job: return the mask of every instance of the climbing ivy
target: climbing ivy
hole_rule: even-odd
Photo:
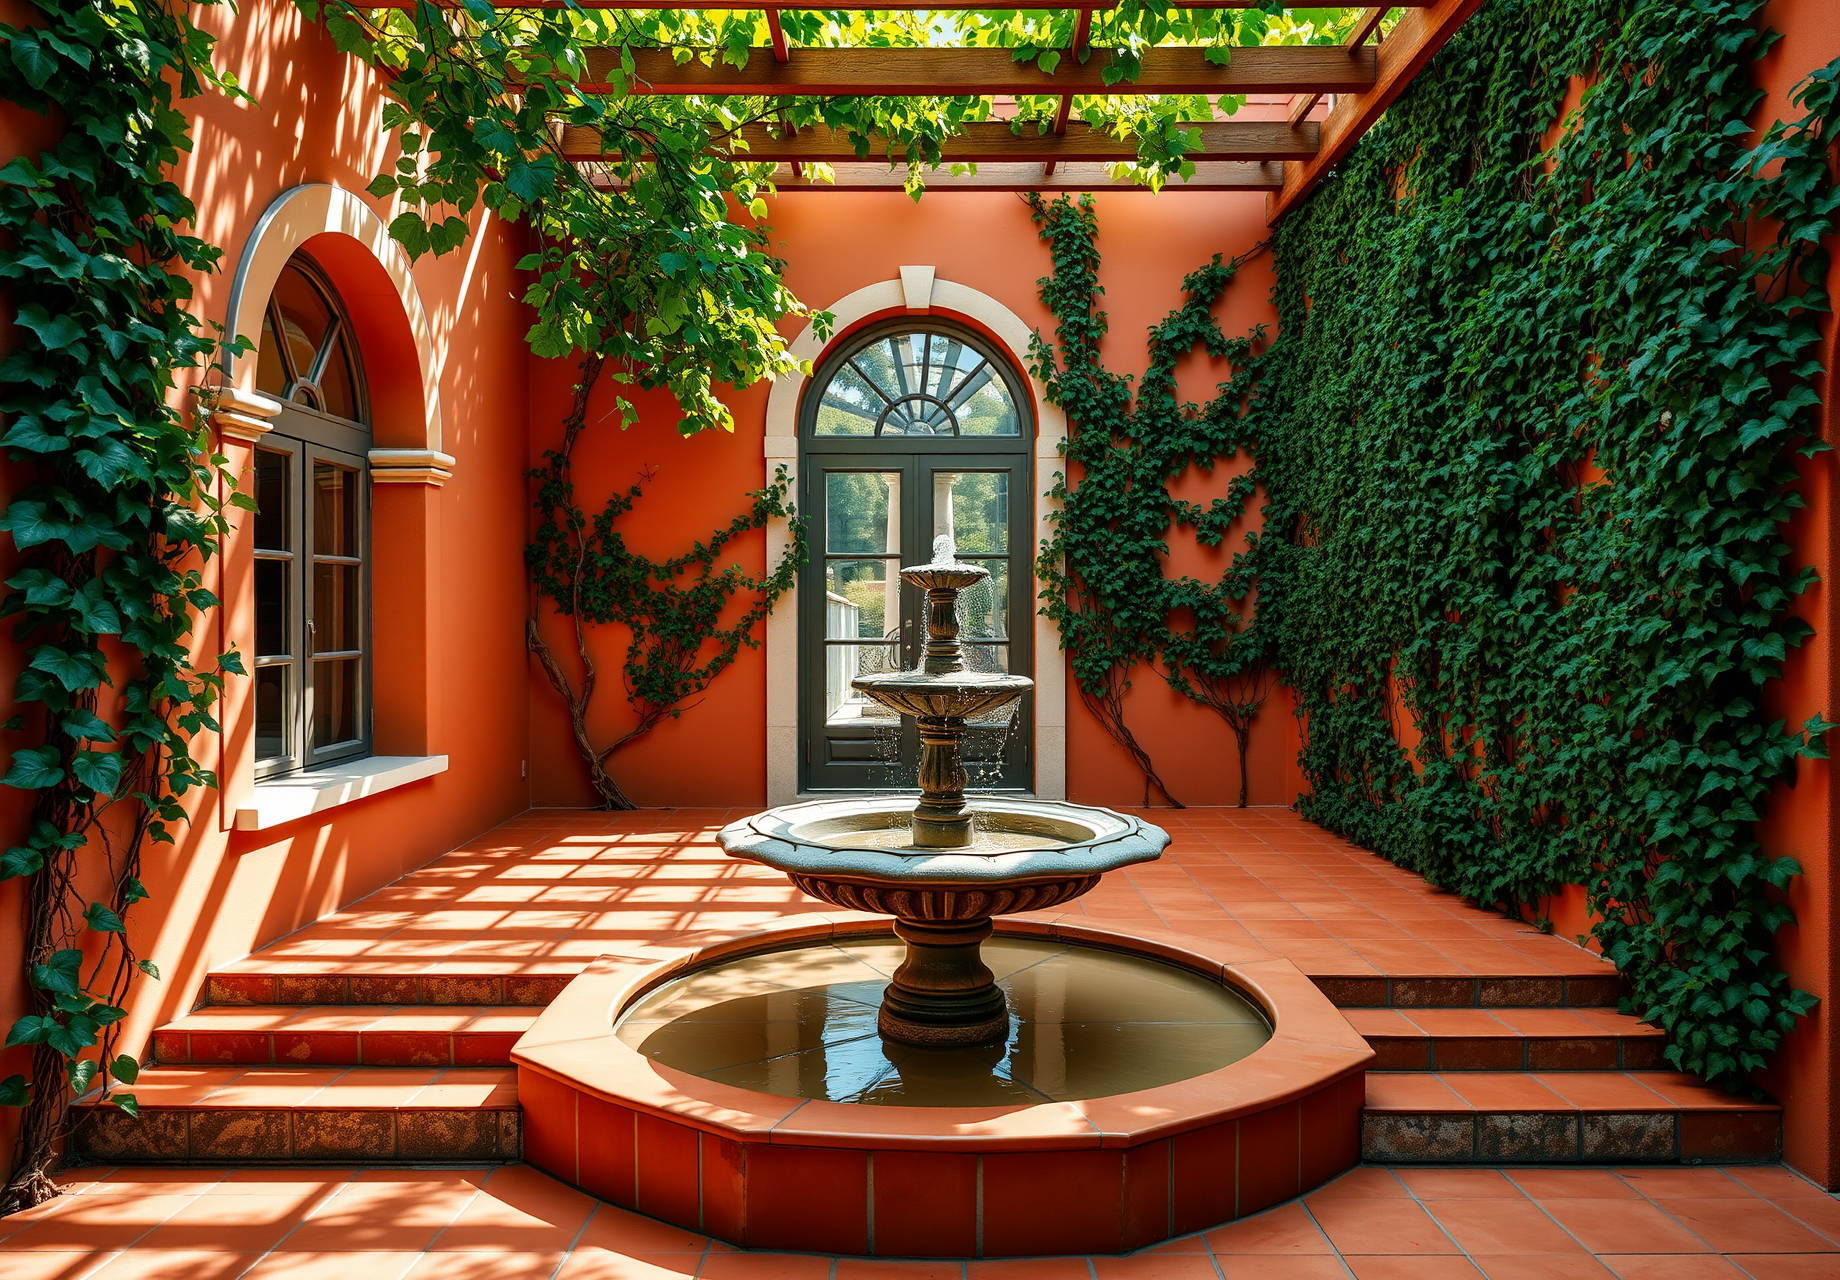
[[[1788,729],[1765,708],[1788,653],[1811,633],[1795,602],[1815,578],[1788,543],[1800,460],[1820,450],[1816,380],[1826,254],[1838,202],[1828,158],[1840,109],[1840,62],[1818,72],[1794,98],[1802,117],[1747,145],[1747,120],[1761,99],[1746,70],[1772,40],[1753,26],[1762,0],[1495,0],[1468,24],[1323,187],[1276,228],[1280,335],[1261,367],[1260,473],[1278,506],[1261,553],[1260,597],[1305,728],[1306,815],[1472,899],[1541,918],[1564,885],[1584,886],[1598,943],[1631,983],[1630,1009],[1667,1030],[1675,1064],[1736,1088],[1814,1003],[1772,961],[1771,936],[1792,918],[1781,896],[1799,867],[1764,853],[1753,833],[1769,791],[1822,750],[1823,719]],[[1574,77],[1588,87],[1552,137]]]
[[[191,659],[196,613],[217,605],[200,572],[226,526],[224,498],[246,508],[201,430],[187,426],[172,402],[176,372],[206,360],[218,347],[187,311],[190,274],[215,271],[220,251],[181,231],[194,207],[166,176],[190,142],[176,100],[208,88],[241,93],[209,64],[213,41],[178,9],[139,0],[36,0],[37,26],[0,25],[0,98],[59,122],[57,141],[0,168],[0,276],[15,301],[17,323],[0,376],[1,441],[22,480],[0,518],[16,556],[0,614],[12,617],[25,666],[14,683],[15,714],[6,723],[11,765],[0,782],[31,794],[31,816],[18,843],[0,855],[0,878],[26,878],[24,962],[32,1009],[8,1030],[6,1045],[31,1047],[30,1072],[0,1080],[0,1103],[26,1108],[0,1213],[40,1202],[57,1192],[47,1177],[71,1098],[99,1087],[106,1101],[131,1114],[138,1060],[115,1049],[124,1004],[136,972],[159,978],[152,961],[137,959],[125,919],[147,892],[137,876],[147,842],[172,842],[186,793],[216,784],[188,751],[191,735],[219,728],[211,713],[227,672],[243,673],[234,652],[200,668]]]
[[[1174,690],[1219,714],[1236,736],[1240,759],[1240,805],[1247,804],[1247,746],[1252,722],[1272,682],[1266,653],[1271,627],[1246,616],[1257,583],[1258,539],[1254,534],[1215,583],[1167,576],[1169,535],[1187,529],[1199,544],[1218,547],[1260,487],[1255,433],[1265,420],[1243,410],[1256,391],[1254,345],[1264,337],[1226,337],[1210,312],[1243,261],[1223,262],[1220,255],[1181,282],[1186,301],[1149,331],[1149,365],[1133,402],[1130,378],[1105,369],[1100,356],[1109,321],[1099,306],[1097,227],[1092,199],[1045,201],[1029,196],[1039,233],[1050,249],[1054,271],[1039,282],[1040,296],[1055,318],[1057,346],[1037,333],[1031,341],[1031,371],[1043,382],[1045,398],[1068,416],[1061,452],[1070,466],[1055,476],[1049,495],[1058,501],[1036,564],[1042,613],[1056,624],[1083,703],[1144,774],[1146,805],[1153,786],[1169,804],[1182,807],[1125,721],[1125,698],[1137,667],[1153,667]],[[1173,498],[1168,485],[1193,465],[1208,471],[1245,449],[1255,463],[1206,506]],[[1234,371],[1204,407],[1179,400],[1176,363],[1198,347]]]
[[[576,501],[572,470],[573,452],[588,421],[589,404],[604,362],[591,356],[583,361],[560,447],[545,453],[545,466],[529,474],[537,483],[535,506],[540,520],[525,553],[536,603],[548,600],[556,613],[571,620],[578,674],[572,676],[542,636],[535,605],[527,621],[527,643],[570,714],[572,737],[603,808],[621,810],[636,808],[609,770],[612,758],[669,718],[676,719],[746,648],[759,648],[756,631],[779,599],[792,589],[807,554],[803,523],[788,500],[791,482],[782,466],[766,488],[747,495],[748,507],[725,527],[680,555],[655,561],[630,548],[616,523],[632,512],[651,473],[622,493],[616,491],[592,518]],[[637,718],[621,735],[604,744],[596,741],[587,722],[599,678],[589,628],[618,624],[628,632],[622,675],[627,702]],[[717,561],[733,542],[777,519],[788,519],[791,538],[779,561],[765,576],[755,577],[734,564],[718,569]],[[732,602],[748,601],[739,614],[731,616]]]

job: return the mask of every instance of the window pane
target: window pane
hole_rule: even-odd
[[[316,652],[355,650],[363,648],[359,592],[361,567],[317,562],[313,565],[314,587],[313,613]]]
[[[896,729],[900,722],[897,714],[860,694],[851,687],[851,681],[858,676],[894,671],[895,665],[891,660],[892,648],[878,645],[831,645],[826,648],[826,723],[831,726],[872,725]]]
[[[978,672],[1008,672],[1009,646],[1005,643],[974,643],[962,643],[962,649],[969,669]],[[969,723],[983,723],[1004,722],[1014,714],[1014,703],[1005,707],[968,718]]]
[[[934,538],[944,535],[952,537],[957,552],[962,556],[1005,554],[1008,550],[1009,498],[1009,474],[1005,472],[942,472],[934,472]]]
[[[357,521],[358,507],[358,475],[356,471],[318,460],[314,464],[314,554],[352,556],[358,555]]]
[[[258,390],[277,396],[285,396],[288,384],[288,377],[281,353],[279,341],[274,331],[271,310],[265,308],[257,356],[258,361],[256,386]]]
[[[1006,383],[988,364],[984,369],[960,384],[947,399],[958,420],[961,434],[975,437],[1016,436],[1020,434],[1020,418]]]
[[[957,605],[960,640],[999,639],[1008,637],[1008,588],[1009,566],[1005,560],[980,560],[975,562],[990,571],[990,577],[960,592]]]
[[[313,665],[313,745],[322,748],[356,739],[360,736],[357,713],[360,659],[317,660]]]
[[[256,756],[258,761],[291,755],[288,687],[292,671],[287,665],[257,668],[255,676],[256,714]]]
[[[895,560],[832,560],[826,564],[826,639],[885,639],[899,625],[901,585]]]
[[[336,338],[320,379],[321,407],[324,412],[342,418],[355,421],[359,418],[358,398],[345,343],[342,337]]]
[[[289,531],[289,475],[291,460],[288,455],[270,450],[257,450],[255,458],[255,498],[258,507],[254,524],[255,545],[257,549],[284,551],[292,550],[292,541]]]
[[[826,538],[826,553],[898,553],[900,546],[900,473],[854,472],[832,472],[825,476]]]
[[[815,434],[822,436],[853,436],[866,437],[872,435],[876,419],[886,402],[854,368],[846,363],[824,390],[816,418]]]
[[[287,561],[257,560],[255,567],[256,601],[256,657],[287,656],[291,654],[289,619],[291,564]]]
[[[283,326],[283,335],[295,375],[303,379],[311,376],[320,349],[331,327],[332,314],[318,290],[298,266],[290,265],[285,269],[275,287],[274,296]]]

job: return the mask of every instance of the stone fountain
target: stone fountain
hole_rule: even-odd
[[[902,568],[901,579],[927,593],[927,636],[921,665],[914,670],[856,678],[853,688],[917,723],[921,746],[918,801],[907,795],[821,800],[776,808],[726,826],[717,837],[726,853],[783,870],[803,892],[840,907],[889,915],[907,953],[884,992],[878,1023],[884,1038],[913,1046],[948,1047],[998,1043],[1009,1037],[1010,1021],[1005,997],[980,955],[994,916],[1050,908],[1089,892],[1107,870],[1159,858],[1170,840],[1162,829],[1107,809],[1066,803],[992,797],[968,802],[961,748],[968,718],[1011,705],[1033,686],[1026,676],[968,670],[958,639],[958,594],[989,576],[983,567],[956,561],[950,539],[941,538],[931,564]]]

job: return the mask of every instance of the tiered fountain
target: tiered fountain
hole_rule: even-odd
[[[1358,1163],[1364,1069],[1374,1054],[1306,976],[1257,948],[1062,915],[993,922],[993,917],[1057,906],[1091,890],[1108,870],[1159,858],[1169,841],[1162,829],[1102,808],[966,794],[960,749],[968,718],[1012,704],[1032,686],[1022,676],[968,671],[957,642],[956,596],[986,571],[954,561],[948,545],[901,577],[928,593],[928,641],[918,670],[857,678],[856,689],[919,723],[921,795],[832,799],[781,807],[723,828],[724,850],[784,871],[803,891],[851,912],[801,915],[738,929],[655,935],[605,953],[569,983],[514,1048],[525,1160],[604,1199],[741,1246],[806,1252],[959,1258],[1125,1252],[1266,1208]]]
[[[979,953],[997,915],[1050,908],[1086,893],[1111,869],[1159,858],[1170,839],[1162,829],[1109,810],[1058,802],[994,798],[968,802],[961,748],[968,718],[1008,706],[1033,687],[1026,676],[969,671],[958,641],[958,594],[989,577],[986,568],[955,561],[949,537],[935,544],[935,563],[902,569],[901,579],[927,592],[927,636],[921,665],[913,671],[857,677],[852,686],[875,701],[917,721],[921,747],[918,802],[902,796],[819,801],[777,808],[728,825],[717,837],[726,852],[783,870],[806,893],[837,906],[890,915],[908,953],[883,994],[878,1027],[888,1040],[929,1047],[966,1046],[1002,1041],[1010,1030],[1005,998]]]

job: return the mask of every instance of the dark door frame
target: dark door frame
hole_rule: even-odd
[[[823,670],[826,539],[823,476],[836,471],[902,472],[902,519],[903,563],[921,563],[930,556],[930,538],[921,534],[934,526],[932,473],[1006,469],[1013,476],[1009,496],[1009,670],[1030,676],[1034,668],[1034,450],[1038,429],[1031,392],[1000,346],[967,327],[932,318],[899,317],[854,331],[834,341],[805,388],[798,417],[799,509],[808,515],[811,557],[800,579],[798,603],[798,790],[818,794],[857,789],[819,778],[814,753],[825,714]],[[1005,383],[1018,415],[1019,434],[1005,437],[818,437],[813,434],[822,393],[847,357],[877,338],[920,329],[953,332],[973,341]],[[1033,793],[1034,696],[1023,699],[1004,751],[1003,771],[1012,781],[997,790]],[[904,629],[899,657],[904,666],[917,661],[920,638],[917,621]],[[869,789],[907,789],[907,775],[898,765],[882,770]],[[903,619],[919,619],[918,591],[901,586]],[[903,759],[917,754],[917,740],[900,751]],[[839,553],[843,558],[874,559],[873,555]],[[903,727],[903,740],[914,736],[911,725]]]

